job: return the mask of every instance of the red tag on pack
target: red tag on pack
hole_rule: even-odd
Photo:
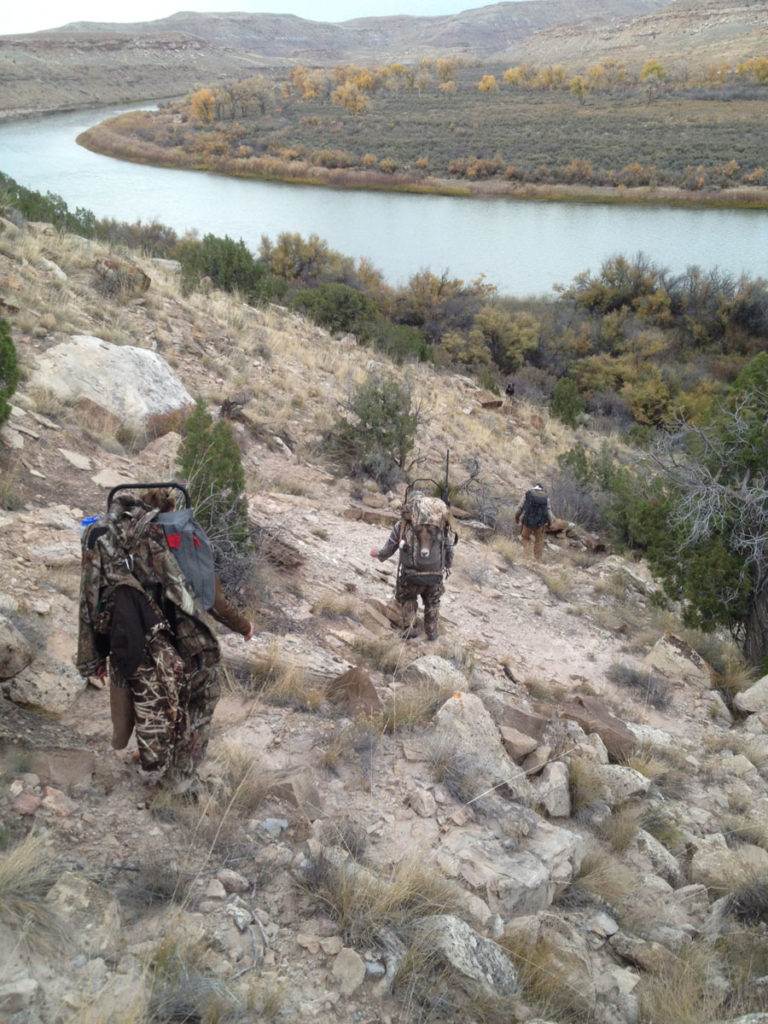
[[[172,549],[176,549],[180,548],[181,542],[181,535],[177,533],[178,534],[166,534],[166,538],[169,546]]]

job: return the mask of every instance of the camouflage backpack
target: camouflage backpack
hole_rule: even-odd
[[[77,667],[82,676],[93,675],[108,653],[114,591],[122,585],[141,590],[157,615],[164,620],[171,640],[190,672],[199,665],[213,666],[220,660],[219,644],[205,613],[168,546],[163,527],[157,520],[158,512],[127,492],[114,498],[106,514],[87,526],[82,535],[82,559]]]
[[[442,499],[425,495],[418,490],[407,496],[401,512],[401,557],[398,570],[401,580],[408,585],[436,585],[441,583],[446,572],[445,550],[447,534],[450,528],[450,515],[448,507]]]

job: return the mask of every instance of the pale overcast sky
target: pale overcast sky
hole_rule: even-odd
[[[74,21],[131,22],[148,21],[166,17],[179,11],[269,13],[292,14],[315,21],[336,22],[361,17],[403,14],[427,16],[445,15],[485,6],[494,0],[380,0],[132,0],[42,0],[41,0],[4,0],[0,5],[0,35],[31,32],[58,27]]]

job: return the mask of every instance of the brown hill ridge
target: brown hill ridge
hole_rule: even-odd
[[[0,222],[0,292],[25,374],[0,435],[2,577],[0,588],[0,949],[0,1016],[20,1022],[189,1019],[414,1022],[568,1022],[674,1024],[693,1019],[761,1023],[765,904],[755,880],[768,878],[768,689],[765,680],[738,693],[734,671],[721,678],[709,664],[727,668],[730,649],[722,638],[698,654],[674,613],[654,610],[655,585],[644,565],[597,549],[576,530],[549,538],[541,565],[528,560],[514,535],[495,537],[469,514],[459,516],[460,541],[444,598],[439,642],[401,641],[388,620],[395,565],[375,562],[367,552],[385,538],[402,496],[334,475],[319,440],[354,384],[373,371],[399,374],[428,412],[419,431],[420,472],[438,475],[449,446],[458,483],[470,460],[480,459],[484,493],[509,511],[531,479],[550,476],[556,458],[575,438],[543,410],[513,399],[490,409],[471,380],[418,365],[393,368],[348,337],[338,339],[281,308],[254,309],[216,292],[182,297],[173,264],[131,256],[151,282],[147,291],[107,296],[97,270],[102,248],[45,226]],[[171,431],[148,442],[134,423],[120,422],[81,381],[79,398],[61,398],[40,375],[44,357],[83,334],[100,338],[102,355],[130,346],[152,352],[216,413],[232,397],[246,414],[237,421],[250,513],[261,551],[256,592],[240,594],[256,617],[255,641],[222,635],[227,668],[199,805],[157,797],[131,761],[110,749],[108,696],[74,674],[79,568],[79,518],[103,509],[107,488],[122,480],[173,475],[179,436]]]
[[[570,0],[527,0],[517,3],[500,3],[444,17],[363,18],[332,24],[285,15],[179,13],[168,18],[126,26],[113,23],[77,22],[52,31],[0,38],[0,117],[28,116],[34,113],[173,97],[206,85],[217,85],[246,77],[262,66],[402,61],[410,64],[424,57],[459,56],[481,60],[492,58],[518,63],[528,59],[546,65],[559,63],[577,70],[610,56],[638,66],[651,56],[676,66],[744,59],[765,52],[766,3],[666,3],[662,0],[590,0],[589,4]]]

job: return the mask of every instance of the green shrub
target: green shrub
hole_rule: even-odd
[[[368,474],[384,486],[403,478],[407,458],[414,446],[420,413],[412,407],[410,390],[391,376],[371,374],[354,392],[348,404],[349,416],[341,416],[325,436],[326,449],[337,459],[344,469],[354,475]]]
[[[332,333],[343,332],[352,332],[363,342],[369,338],[372,325],[377,315],[376,306],[370,298],[360,291],[341,283],[333,282],[324,284],[316,288],[298,291],[294,296],[292,304],[293,308],[302,311],[318,324]]]
[[[275,281],[270,275],[265,264],[255,258],[242,240],[235,242],[227,236],[223,238],[208,233],[201,241],[191,238],[186,238],[177,244],[174,250],[174,256],[182,265],[182,285],[188,292],[197,287],[202,279],[208,276],[215,287],[228,292],[239,292],[248,302],[260,302],[276,297],[284,290],[284,286]]]
[[[6,320],[0,318],[0,427],[6,422],[10,415],[11,408],[9,400],[16,389],[20,379],[20,373],[15,346],[12,339],[10,326]]]
[[[19,185],[7,175],[0,173],[0,203],[4,206],[8,206],[18,211],[26,220],[47,222],[59,229],[69,231],[90,238],[95,235],[95,215],[90,210],[78,207],[73,214],[61,196],[47,191],[45,195]]]
[[[574,381],[563,376],[558,381],[555,387],[550,406],[551,414],[567,425],[575,428],[585,410],[585,401]]]
[[[394,361],[401,364],[410,358],[423,362],[431,361],[433,357],[433,351],[421,333],[414,327],[404,324],[397,324],[383,316],[379,316],[371,327],[371,339],[374,345]]]
[[[195,408],[186,421],[178,459],[180,469],[185,478],[198,521],[211,538],[219,563],[247,551],[250,545],[250,532],[247,504],[244,494],[245,478],[240,452],[229,421],[219,418],[215,423],[202,398],[198,398]]]

